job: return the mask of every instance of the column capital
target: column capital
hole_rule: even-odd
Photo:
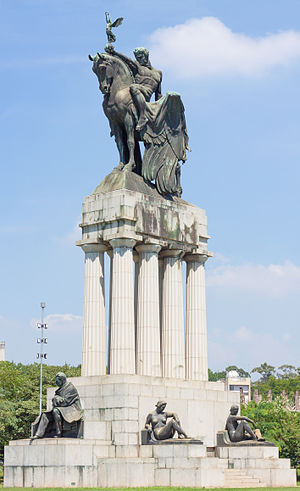
[[[84,243],[86,244],[81,244],[80,246],[85,253],[92,253],[105,252],[108,248],[108,246],[106,244],[102,243]]]
[[[116,239],[111,239],[109,242],[111,246],[115,249],[116,248],[124,247],[128,248],[132,248],[135,246],[136,242],[136,240],[128,238],[114,238]]]
[[[167,257],[181,257],[184,251],[181,249],[165,249],[160,252],[160,257],[164,258]]]
[[[209,252],[207,253],[189,253],[187,254],[183,257],[184,261],[189,262],[196,262],[204,264],[211,255]]]
[[[159,253],[160,249],[161,251],[161,246],[157,244],[148,243],[146,244],[142,244],[135,247],[135,248],[138,253],[147,252]]]

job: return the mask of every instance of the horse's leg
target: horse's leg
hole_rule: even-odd
[[[142,160],[139,142],[137,138],[135,140],[135,148],[134,152],[135,164],[135,171],[138,175],[142,175]]]
[[[175,173],[176,181],[176,195],[179,197],[181,197],[182,193],[181,180],[181,167],[179,163],[178,162]]]
[[[109,120],[110,124],[111,132],[111,136],[113,135],[119,152],[120,160],[119,164],[116,168],[122,170],[124,166],[126,161],[126,152],[124,138],[123,133],[121,127],[117,124]]]
[[[135,163],[134,149],[135,151],[134,123],[133,116],[129,113],[128,112],[125,116],[124,120],[124,124],[127,136],[127,145],[129,153],[129,160],[127,164],[125,166],[126,169],[131,171],[135,169],[136,164]]]

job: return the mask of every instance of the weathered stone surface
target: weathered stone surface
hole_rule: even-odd
[[[163,198],[150,186],[144,182],[142,178],[132,172],[115,170],[97,187],[93,194],[85,198],[83,205],[82,224],[82,241],[78,241],[78,246],[90,242],[108,241],[114,238],[121,237],[133,238],[139,242],[144,242],[148,238],[159,240],[162,245],[176,244],[180,243],[186,251],[191,251],[197,248],[207,252],[207,222],[205,211],[179,198],[167,199]]]

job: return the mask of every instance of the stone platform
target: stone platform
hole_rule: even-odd
[[[49,439],[12,441],[5,449],[5,462],[4,483],[5,487],[109,487],[174,486],[201,487],[217,486],[238,487],[231,483],[244,482],[249,486],[295,485],[296,479],[295,471],[290,469],[288,459],[278,459],[278,447],[216,447],[216,433],[223,425],[231,405],[237,403],[239,394],[224,390],[224,383],[169,379],[131,375],[108,375],[104,376],[80,377],[71,379],[78,390],[85,412],[84,439]],[[141,430],[144,426],[147,414],[151,412],[159,399],[165,399],[168,403],[167,410],[176,412],[187,434],[204,442],[204,444],[176,443],[153,445],[141,445]],[[48,405],[50,409],[54,389],[48,389]]]
[[[279,459],[277,447],[221,448],[209,453],[205,446],[193,444],[143,445],[128,446],[116,445],[109,441],[78,439],[44,439],[31,442],[27,440],[12,441],[5,451],[5,474],[4,483],[5,487],[120,487],[171,486],[200,487],[230,487],[234,489],[243,487],[296,486],[296,472],[290,468],[288,459]]]
[[[190,437],[201,440],[208,446],[216,446],[216,432],[224,426],[230,406],[239,402],[239,394],[224,390],[224,384],[220,382],[196,381],[134,375],[106,375],[100,376],[69,378],[78,390],[84,409],[85,420],[84,427],[84,438],[110,439],[117,445],[134,445],[142,443],[140,432],[144,427],[147,415],[153,411],[158,400],[165,400],[167,404],[166,411],[173,411],[178,414],[183,428]],[[50,408],[54,389],[48,389],[48,403]]]

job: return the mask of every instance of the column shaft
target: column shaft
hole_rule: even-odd
[[[113,269],[113,250],[110,248],[107,252],[110,259],[110,267],[109,288],[109,309],[108,330],[108,348],[107,365],[107,369],[108,375],[110,372],[110,363],[111,343],[111,321],[112,301],[112,289]]]
[[[135,333],[134,310],[134,289],[133,266],[133,253],[132,249],[136,242],[131,239],[112,239],[110,242],[113,248],[113,268],[112,281],[111,304],[111,323],[110,346],[110,374],[135,374]]]
[[[185,373],[184,362],[185,362],[184,347],[184,322],[183,299],[182,272],[182,264],[180,256],[182,251],[176,250],[170,250],[161,252],[164,259],[163,286],[162,315],[162,353],[163,377],[184,378]]]
[[[185,257],[187,263],[186,286],[186,378],[190,380],[208,380],[207,342],[206,321],[206,305],[205,282],[205,270],[204,266],[207,256],[198,254],[192,254]]]
[[[158,253],[161,247],[158,245],[148,244],[139,246],[135,249],[139,252],[138,298],[137,319],[137,373],[141,375],[156,376],[161,376],[160,357],[160,322],[159,299],[159,281],[158,258]]]
[[[83,329],[82,356],[82,367],[81,372],[83,376],[102,375],[106,373],[106,336],[105,313],[104,265],[104,253],[106,246],[98,244],[86,244],[81,247],[85,253],[85,268],[84,291],[84,306]]]

